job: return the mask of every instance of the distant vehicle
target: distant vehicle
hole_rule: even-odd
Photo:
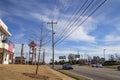
[[[92,67],[96,67],[97,64],[92,64]]]
[[[101,68],[103,67],[102,64],[98,63],[94,64],[92,64],[92,67]]]
[[[120,66],[119,66],[117,68],[120,72]]]
[[[62,69],[67,69],[65,70],[73,69],[72,65],[68,63],[64,63],[66,64],[63,64]]]

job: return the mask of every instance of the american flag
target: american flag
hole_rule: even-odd
[[[14,45],[9,39],[8,42],[8,50],[9,52],[13,52],[14,46]]]

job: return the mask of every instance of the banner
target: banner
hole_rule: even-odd
[[[9,52],[13,52],[14,46],[14,45],[9,39],[7,43],[8,43],[8,50]]]

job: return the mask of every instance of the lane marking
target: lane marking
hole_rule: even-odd
[[[79,76],[86,78],[90,80],[94,80],[95,79],[82,75]]]

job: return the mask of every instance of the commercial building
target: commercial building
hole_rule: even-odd
[[[25,58],[24,57],[15,57],[15,64],[25,64]],[[22,62],[21,63],[21,58],[22,58]]]
[[[8,64],[13,62],[14,58],[14,44],[10,41],[6,38],[12,35],[11,34],[8,30],[8,28],[0,18],[0,64]]]

